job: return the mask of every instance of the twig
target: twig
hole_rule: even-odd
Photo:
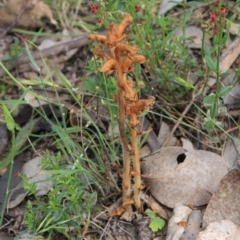
[[[102,232],[100,237],[99,240],[102,240],[103,238],[106,234],[105,234],[109,228],[110,222],[112,221],[112,217],[110,217]]]
[[[106,231],[104,231],[105,227],[104,229],[93,221],[91,221],[89,222],[103,231],[101,232],[107,233],[105,234],[109,236],[107,237],[110,237],[112,240],[112,236]]]
[[[78,48],[87,45],[89,41],[87,36],[86,36],[78,38],[72,39],[68,41],[60,43],[48,48],[46,48],[40,51],[38,50],[31,53],[32,56],[34,60],[40,59],[44,57],[48,58],[52,56],[56,56],[62,52],[67,52],[75,48]],[[11,60],[5,63],[9,63],[8,71],[9,69],[9,71],[20,65],[25,64],[30,62],[29,55],[25,54],[18,57],[11,61]],[[0,68],[0,77],[4,74],[4,70]],[[102,35],[106,35],[107,31],[106,31],[99,33]]]
[[[0,227],[0,231],[3,231],[1,230],[5,228],[16,220],[14,218],[13,219],[12,217],[9,221]]]
[[[17,24],[21,17],[24,12],[31,9],[33,7],[27,7],[28,0],[25,0],[23,3],[23,4],[20,11],[16,17],[15,18],[13,22],[6,28],[4,32],[1,33],[0,38],[0,39],[4,37],[13,27]]]

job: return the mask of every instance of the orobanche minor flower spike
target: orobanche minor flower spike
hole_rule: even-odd
[[[138,138],[142,133],[138,132],[138,128],[140,124],[139,117],[138,117],[142,112],[151,109],[155,102],[154,96],[144,100],[138,100],[137,90],[134,89],[134,81],[127,79],[127,75],[133,70],[133,65],[137,63],[143,64],[147,59],[142,55],[138,55],[138,46],[131,46],[126,43],[125,38],[124,30],[132,23],[133,19],[130,14],[125,14],[124,18],[121,23],[117,25],[111,22],[108,34],[106,35],[101,35],[89,34],[89,40],[99,42],[99,48],[94,49],[93,52],[97,58],[101,58],[105,60],[103,66],[99,68],[99,71],[107,75],[115,73],[118,87],[116,97],[118,105],[118,122],[123,154],[123,184],[122,182],[123,200],[122,207],[115,215],[119,215],[125,211],[130,213],[132,209],[131,205],[134,203],[138,211],[142,211],[142,205],[140,199],[140,190],[142,187],[141,183],[140,162],[138,147]],[[125,124],[129,125],[131,132],[131,155],[125,129]],[[132,195],[131,182],[131,177],[134,176],[134,192]],[[106,48],[110,50],[110,54],[107,54]],[[132,169],[131,166],[131,159],[132,161]]]

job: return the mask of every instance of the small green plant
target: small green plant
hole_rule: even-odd
[[[35,234],[42,234],[48,232],[48,237],[53,237],[55,232],[59,232],[69,238],[70,234],[69,226],[74,227],[74,235],[80,235],[82,231],[82,228],[87,228],[89,224],[90,214],[93,210],[97,195],[94,191],[91,190],[91,186],[93,177],[89,175],[90,174],[80,167],[76,165],[70,169],[66,169],[66,165],[62,164],[62,160],[63,156],[59,153],[55,156],[47,152],[44,157],[42,162],[43,174],[51,174],[51,177],[47,180],[53,182],[54,186],[50,191],[47,196],[39,197],[37,194],[36,190],[26,177],[22,176],[24,186],[29,191],[29,195],[33,195],[35,199],[35,205],[29,200],[27,205],[28,209],[26,216],[26,223],[29,229]]]
[[[203,44],[202,47],[201,58],[202,56],[202,63],[201,70],[206,73],[203,75],[205,84],[207,84],[209,80],[210,76],[214,74],[216,76],[215,91],[212,95],[205,96],[203,101],[209,108],[209,120],[206,121],[205,126],[206,130],[213,130],[217,125],[215,120],[218,115],[221,103],[220,99],[224,98],[231,90],[232,86],[221,87],[221,79],[225,77],[226,73],[222,72],[220,61],[221,54],[224,47],[229,38],[229,32],[225,31],[226,23],[226,18],[230,9],[228,5],[224,5],[224,1],[217,1],[214,7],[212,12],[209,12],[209,18],[207,22],[202,24],[203,32],[204,32],[202,42],[205,43],[205,36],[212,37],[213,41],[213,47],[208,47]]]
[[[28,230],[33,234],[39,234],[47,236],[50,240],[57,233],[65,235],[67,239],[78,239],[73,236],[81,236],[82,232],[88,228],[90,224],[90,217],[92,212],[98,210],[95,206],[98,194],[106,195],[105,190],[111,186],[105,176],[106,172],[106,168],[103,162],[102,151],[111,151],[113,158],[116,158],[111,147],[95,123],[83,109],[81,114],[88,118],[91,129],[82,125],[74,127],[69,126],[66,111],[61,101],[56,89],[56,98],[54,102],[49,98],[44,81],[40,78],[40,82],[43,89],[43,95],[36,94],[32,88],[25,87],[26,83],[21,83],[15,78],[4,68],[6,72],[11,78],[24,92],[19,100],[10,101],[2,100],[0,104],[13,104],[12,111],[20,104],[27,104],[23,99],[26,93],[31,93],[35,97],[37,101],[44,100],[48,102],[50,110],[52,113],[51,120],[46,113],[41,104],[34,109],[51,127],[52,131],[47,133],[33,134],[32,130],[40,118],[35,118],[28,122],[21,128],[15,125],[11,117],[11,112],[3,105],[3,109],[5,116],[5,120],[10,130],[14,132],[16,127],[19,131],[15,139],[15,134],[12,135],[12,149],[5,159],[0,162],[0,168],[9,165],[12,169],[13,160],[15,156],[20,150],[25,149],[24,145],[27,139],[30,141],[34,138],[32,145],[36,139],[40,140],[47,137],[52,142],[51,146],[59,150],[57,154],[46,150],[43,154],[42,167],[43,174],[50,174],[51,176],[47,181],[53,181],[53,187],[46,196],[38,196],[35,185],[29,182],[26,176],[22,176],[23,183],[22,184],[29,193],[29,198],[27,203],[28,211],[26,217],[26,222]],[[81,108],[81,103],[78,99],[73,89],[65,77],[57,71],[52,70],[58,75],[69,94]],[[61,116],[56,116],[53,109],[57,107],[61,109]],[[94,153],[94,159],[88,157],[88,152]],[[11,179],[11,174],[9,174],[9,183]],[[8,192],[7,194],[5,200],[7,201]],[[1,217],[3,218],[4,210]]]
[[[153,232],[157,232],[159,230],[163,229],[163,228],[165,225],[165,221],[157,216],[156,215],[152,210],[148,209],[146,211],[145,209],[145,214],[150,217],[150,222],[149,226]]]

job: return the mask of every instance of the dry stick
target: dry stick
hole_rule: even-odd
[[[28,0],[25,0],[20,11],[16,17],[15,18],[13,22],[6,28],[4,32],[1,33],[0,38],[0,39],[4,37],[17,23],[20,19],[23,13],[28,10],[32,9],[34,7],[26,7],[28,2]]]
[[[109,218],[107,223],[102,231],[102,232],[100,236],[99,240],[102,240],[105,235],[106,232],[108,231],[111,220],[112,222],[112,217]]]
[[[62,52],[66,53],[67,52],[73,49],[81,47],[86,45],[89,43],[88,36],[72,39],[68,41],[60,43],[48,48],[46,48],[40,51],[38,50],[31,53],[32,56],[34,60],[40,59],[44,57],[49,57],[56,56]],[[16,67],[17,67],[22,64],[29,63],[30,61],[29,57],[26,53],[25,55],[20,56],[11,61],[8,61],[9,65],[8,70],[10,71]],[[3,69],[0,69],[0,77],[3,75],[4,71]],[[104,31],[99,34],[106,35],[107,31]]]
[[[175,125],[172,130],[168,136],[168,137],[162,146],[162,148],[166,146],[166,145],[172,137],[176,129],[177,129],[181,122],[184,117],[190,109],[194,102],[194,101],[197,96],[198,95],[193,93],[193,96],[191,101],[187,106],[181,115],[181,116],[177,121]]]
[[[132,142],[133,160],[133,167],[135,171],[134,176],[134,180],[135,184],[134,189],[134,197],[135,205],[138,211],[140,212],[141,210],[140,189],[141,185],[141,180],[140,163],[140,159],[138,147],[138,135],[137,137],[138,130],[136,125],[135,127],[131,127],[131,138]]]

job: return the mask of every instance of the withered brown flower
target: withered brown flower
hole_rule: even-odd
[[[123,33],[125,29],[128,25],[130,25],[133,20],[132,16],[130,14],[126,14],[124,17],[124,18],[121,23],[117,25],[112,22],[110,25],[109,34],[107,35],[108,41],[107,39],[107,44],[109,48],[114,48],[116,44],[117,43],[121,41],[125,36]]]
[[[138,47],[136,46],[131,46],[123,43],[119,43],[119,45],[118,43],[114,51],[115,55],[120,57],[123,56],[127,56],[129,54],[133,55],[137,53],[138,49]]]
[[[136,127],[140,124],[140,121],[138,119],[138,115],[139,115],[143,112],[148,110],[152,108],[155,102],[155,98],[151,96],[147,99],[142,99],[135,101],[130,104],[126,106],[126,115],[130,117],[130,123],[131,127],[135,128]]]
[[[97,41],[101,43],[105,44],[107,40],[107,36],[94,34],[90,34],[88,37],[89,40],[92,41]]]
[[[141,63],[141,64],[145,62],[146,60],[146,58],[142,55],[132,55],[134,56],[130,56],[126,58],[125,58],[122,64],[122,69],[123,73],[128,73],[133,70],[133,66],[131,66],[135,63]]]
[[[117,70],[119,64],[116,59],[112,58],[111,58],[106,62],[105,62],[103,66],[100,69],[99,67],[99,71],[104,73],[108,75]]]
[[[111,50],[113,51],[116,46],[116,44],[123,40],[123,39],[125,36],[123,33],[125,28],[134,20],[130,14],[126,14],[124,17],[124,18],[121,23],[117,25],[112,22],[111,22],[108,34],[106,35],[108,36],[94,34],[90,34],[89,36],[89,40],[92,41],[97,41],[103,44]]]
[[[90,35],[89,38],[92,41],[97,41],[101,43],[99,48],[92,51],[99,58],[106,60],[102,67],[99,68],[99,71],[106,74],[110,74],[116,71],[116,77],[118,89],[117,94],[115,94],[115,99],[118,103],[119,110],[118,115],[118,123],[124,159],[123,160],[123,182],[122,186],[123,192],[123,201],[122,208],[114,214],[121,215],[123,211],[131,211],[130,205],[134,203],[139,211],[141,211],[141,202],[139,192],[141,188],[141,184],[140,163],[137,143],[137,139],[140,135],[138,131],[138,126],[140,125],[139,116],[142,112],[150,109],[154,105],[155,100],[152,96],[147,99],[141,100],[138,99],[138,90],[134,88],[134,82],[127,79],[127,74],[133,70],[134,64],[139,63],[141,64],[147,61],[143,55],[137,54],[138,50],[138,46],[131,46],[122,41],[125,37],[124,30],[134,20],[130,14],[126,14],[120,24],[111,23],[108,34],[106,36],[96,35]],[[134,153],[130,157],[128,140],[125,132],[126,122],[126,118],[128,119],[131,127],[132,152]],[[135,181],[134,190],[134,200],[132,199],[131,186],[131,172],[134,177]],[[133,161],[133,169],[131,169],[131,158]],[[110,54],[104,50],[110,50]]]
[[[111,59],[113,57],[111,56],[105,52],[102,48],[95,48],[97,49],[93,49],[92,51],[97,58],[101,58],[107,60]]]

